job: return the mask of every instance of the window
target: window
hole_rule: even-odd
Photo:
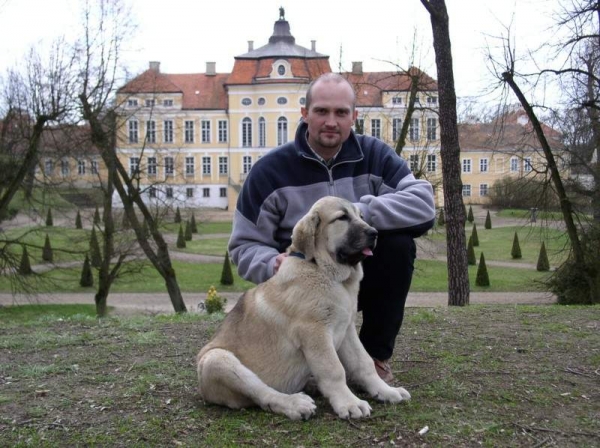
[[[185,157],[185,172],[186,176],[193,175],[194,173],[194,157]]]
[[[194,141],[194,121],[188,120],[185,121],[185,126],[184,139],[185,143],[193,143]]]
[[[371,136],[381,139],[381,120],[379,119],[371,119]]]
[[[302,97],[299,99],[299,103],[301,106],[305,106],[306,104],[306,98],[304,97]]]
[[[173,121],[171,120],[165,120],[164,123],[164,142],[167,143],[173,143]]]
[[[288,104],[287,103],[287,98],[283,97],[278,97],[277,100],[277,104],[282,105]]]
[[[263,97],[262,97],[258,99],[258,105],[262,105],[261,106],[265,104],[266,103],[266,99]]]
[[[241,102],[243,106],[248,106],[252,104],[252,100],[249,98],[243,98]]]
[[[488,184],[480,184],[479,193],[479,195],[483,197],[488,195]]]
[[[437,140],[437,119],[435,118],[428,118],[427,121],[427,140],[432,141]]]
[[[148,191],[148,194],[150,198],[156,198],[156,188],[152,186],[151,186]]]
[[[227,188],[225,187],[221,187],[220,190],[220,197],[223,198],[227,197]]]
[[[155,100],[153,99],[146,99],[145,102],[145,106],[148,107],[154,107],[155,103]]]
[[[227,175],[228,173],[228,157],[224,156],[220,156],[219,159],[219,175]]]
[[[277,144],[280,145],[287,143],[288,139],[288,123],[286,118],[284,117],[279,117],[277,125]]]
[[[91,163],[91,173],[95,175],[96,175],[99,173],[99,169],[98,162],[97,160],[92,160]]]
[[[169,198],[173,198],[173,188],[171,187],[167,187],[166,190],[166,197]]]
[[[426,165],[427,172],[436,172],[437,167],[436,156],[435,154],[430,154],[428,155],[427,156],[427,167]]]
[[[67,160],[61,160],[61,175],[64,177],[68,176],[70,172],[69,161]]]
[[[137,107],[138,105],[138,100],[136,99],[128,99],[127,102],[127,106],[130,107]]]
[[[471,195],[471,185],[470,185],[466,184],[468,185],[463,185],[462,194],[463,197],[470,197]]]
[[[399,118],[394,118],[392,121],[392,137],[393,141],[397,141],[400,137],[402,126],[402,120]]]
[[[165,176],[173,176],[174,174],[174,161],[173,157],[168,156],[164,158],[164,162]]]
[[[188,198],[192,198],[194,195],[194,188],[190,187],[186,188],[186,197]]]
[[[138,157],[130,157],[129,162],[129,174],[133,176],[139,174],[140,162],[140,158]]]
[[[211,157],[207,156],[203,156],[205,157],[202,157],[202,173],[205,175],[210,175],[211,173]]]
[[[45,162],[44,169],[44,173],[47,175],[52,175],[54,170],[54,164],[52,160],[48,159]]]
[[[462,162],[462,172],[465,173],[471,173],[471,159],[463,159]]]
[[[243,164],[242,171],[243,169],[243,174],[247,174],[251,170],[252,164],[252,157],[250,156],[243,156]]]
[[[251,147],[252,145],[252,122],[250,118],[249,117],[245,117],[242,121],[242,146],[245,147]]]
[[[156,176],[157,174],[157,161],[156,157],[148,157],[147,162],[147,172],[148,176]]]
[[[518,172],[518,160],[516,157],[512,157],[510,160],[510,171],[513,172]]]
[[[402,103],[402,98],[397,96],[392,98],[392,104],[397,105],[403,104]]]
[[[164,99],[163,102],[163,106],[166,107],[172,107],[173,105],[173,100],[171,99]]]
[[[128,123],[128,129],[129,143],[138,143],[138,122],[134,120],[129,120]]]
[[[219,120],[218,123],[218,139],[219,143],[226,143],[228,140],[228,122],[225,120]]]
[[[488,172],[488,167],[489,163],[487,158],[481,158],[480,161],[480,172],[483,173]]]
[[[152,120],[146,122],[146,139],[148,143],[156,143],[156,122]]]
[[[258,143],[259,147],[265,147],[266,145],[266,121],[264,117],[260,117],[258,120]]]
[[[417,118],[412,118],[410,122],[409,131],[409,138],[411,141],[415,141],[419,140],[419,133],[420,135],[419,126],[419,119]]]
[[[358,134],[364,134],[364,118],[357,118],[355,122],[355,132]]]
[[[433,105],[437,105],[437,97],[433,96],[428,96],[427,99],[427,104]]]
[[[531,157],[525,157],[523,161],[523,166],[524,172],[531,172],[533,168],[532,165],[532,161]]]
[[[409,165],[410,169],[413,173],[419,170],[419,155],[417,154],[410,154],[409,157]]]
[[[206,198],[210,197],[210,188],[203,188],[203,197]]]
[[[210,143],[211,139],[211,122],[207,120],[202,120],[201,123],[201,134],[202,143]]]
[[[277,69],[279,75],[281,76],[285,75],[286,70],[284,65],[279,65]]]
[[[78,175],[85,175],[86,171],[86,165],[85,160],[78,160]]]

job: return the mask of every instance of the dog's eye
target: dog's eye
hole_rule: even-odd
[[[342,221],[347,221],[349,220],[349,216],[345,214],[340,216],[336,219]]]

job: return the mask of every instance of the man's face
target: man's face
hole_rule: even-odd
[[[304,122],[308,124],[309,143],[312,148],[324,158],[332,157],[343,142],[347,140],[350,134],[352,126],[357,116],[357,111],[353,109],[353,102],[354,96],[350,86],[344,82],[320,81],[313,86],[311,103],[308,110],[303,107],[301,111]]]

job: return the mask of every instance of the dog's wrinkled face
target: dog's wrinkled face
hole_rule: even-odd
[[[307,215],[295,227],[293,237],[293,244],[309,258],[313,258],[318,251],[326,251],[335,262],[344,265],[356,265],[368,256],[372,255],[376,244],[377,231],[363,220],[357,207],[349,201],[333,197],[325,197],[315,203]]]

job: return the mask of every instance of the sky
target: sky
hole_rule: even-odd
[[[248,52],[248,41],[253,40],[255,49],[267,43],[282,6],[296,44],[310,48],[312,40],[316,40],[316,51],[329,56],[332,69],[350,70],[354,61],[362,61],[364,71],[383,71],[407,68],[412,62],[437,79],[429,16],[419,0],[293,0],[172,0],[166,1],[126,0],[131,6],[135,35],[122,59],[131,72],[136,73],[146,70],[149,61],[160,61],[163,73],[200,73],[205,71],[207,61],[216,62],[217,73],[231,72],[235,56]],[[449,16],[456,88],[459,97],[482,98],[492,80],[486,60],[486,48],[498,46],[497,36],[505,34],[508,24],[518,43],[517,49],[523,52],[542,43],[552,23],[558,0],[446,0]],[[59,36],[74,37],[81,29],[78,10],[79,0],[0,0],[0,74],[16,64],[31,47],[43,47]]]

